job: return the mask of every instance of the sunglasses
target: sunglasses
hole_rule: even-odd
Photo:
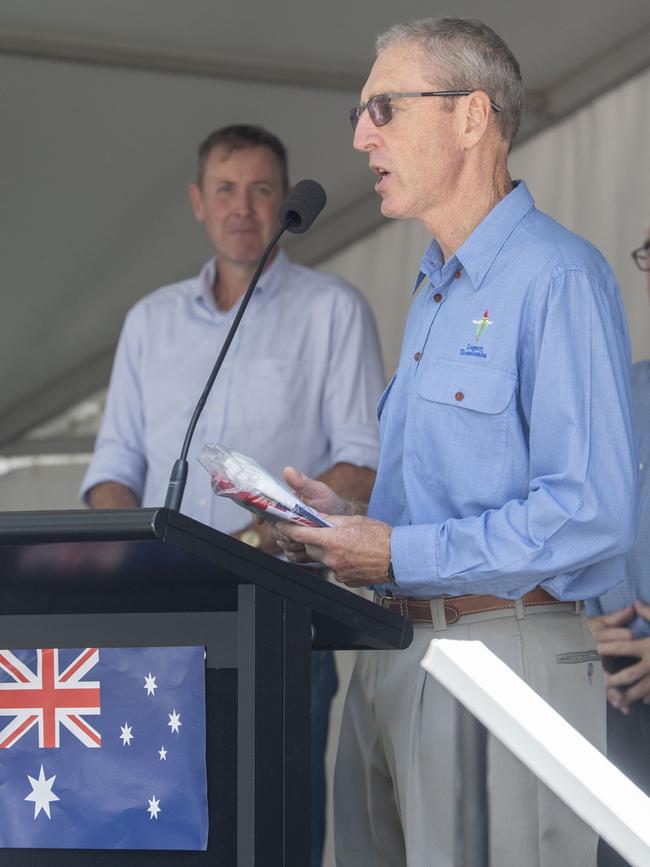
[[[643,246],[633,251],[631,255],[635,262],[635,263],[640,270],[646,272],[650,272],[650,239]]]
[[[385,93],[376,95],[372,97],[365,103],[353,108],[350,112],[350,120],[354,131],[362,114],[367,109],[372,122],[377,128],[389,123],[393,117],[394,110],[391,100],[395,98],[416,97],[452,97],[467,96],[474,92],[473,90],[449,90],[451,91]],[[490,102],[492,109],[496,112],[500,112],[501,108],[492,100]]]

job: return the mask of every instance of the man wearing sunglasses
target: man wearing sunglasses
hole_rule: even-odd
[[[591,616],[588,622],[603,661],[608,701],[607,714],[607,749],[610,760],[649,795],[650,793],[650,425],[650,359],[636,363],[632,369],[632,391],[636,437],[639,451],[640,520],[635,544],[628,556],[625,581],[586,605]],[[645,272],[648,296],[650,300],[650,225],[645,243],[631,254],[638,269]],[[599,852],[599,867],[621,867],[628,863],[602,840]]]
[[[381,452],[377,477],[367,512],[289,467],[285,478],[317,509],[331,515],[332,529],[279,527],[278,538],[290,558],[322,560],[348,586],[375,585],[378,604],[401,612],[413,621],[415,638],[409,650],[360,653],[347,699],[338,752],[335,788],[335,832],[338,867],[453,867],[456,861],[456,705],[419,664],[432,638],[480,639],[597,746],[604,748],[605,701],[600,665],[581,610],[583,599],[598,595],[623,577],[625,551],[632,545],[636,513],[636,465],[628,390],[629,344],[622,302],[611,270],[597,250],[538,211],[524,183],[511,181],[507,157],[521,118],[523,90],[518,63],[502,40],[480,21],[430,19],[392,28],[377,40],[377,58],[351,117],[355,149],[367,155],[385,217],[420,220],[433,237],[416,274],[399,367],[380,401]],[[536,867],[540,864],[594,867],[597,836],[527,771],[500,743],[488,738],[489,846],[492,867]]]

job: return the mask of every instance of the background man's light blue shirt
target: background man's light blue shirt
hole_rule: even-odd
[[[394,526],[391,543],[394,572],[402,595],[420,596],[489,594],[516,599],[539,584],[559,599],[581,599],[599,594],[624,577],[624,553],[632,543],[636,522],[637,470],[629,400],[629,342],[621,297],[611,270],[597,249],[538,211],[524,183],[519,183],[481,222],[447,263],[434,239],[426,252],[416,286],[421,285],[409,313],[398,371],[380,401],[381,457],[369,514]]]
[[[375,469],[378,457],[377,401],[385,382],[375,324],[368,303],[358,291],[342,280],[293,264],[281,251],[261,278],[199,421],[189,453],[189,476],[182,507],[183,513],[230,533],[249,524],[249,516],[240,507],[212,493],[208,474],[195,460],[203,441],[217,441],[254,458],[276,476],[290,463],[317,477],[339,461]],[[127,315],[115,358],[106,407],[93,458],[82,485],[82,497],[98,482],[116,481],[132,489],[145,506],[163,504],[172,464],[179,453],[189,420],[239,305],[224,313],[217,308],[212,291],[217,263],[212,259],[197,277],[157,290],[140,301]]]
[[[635,364],[632,370],[632,394],[635,430],[639,455],[638,470],[639,474],[640,514],[637,534],[634,546],[626,558],[625,581],[613,587],[606,593],[587,605],[588,613],[592,615],[611,613],[631,605],[638,599],[650,604],[650,361],[646,360]],[[638,615],[630,625],[637,638],[650,636],[650,623]]]

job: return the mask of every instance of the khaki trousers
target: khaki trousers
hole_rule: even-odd
[[[541,607],[519,608],[514,616],[501,612],[467,615],[454,625],[435,629],[430,625],[415,625],[412,647],[401,651],[366,651],[359,654],[345,705],[336,764],[334,796],[334,820],[337,867],[460,867],[455,850],[457,811],[457,705],[452,696],[419,666],[431,638],[481,640],[598,748],[605,751],[605,701],[601,667],[582,614],[571,604]],[[488,735],[488,792],[490,867],[596,867],[597,835],[527,770],[500,742]]]

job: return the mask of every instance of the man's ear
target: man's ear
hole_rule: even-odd
[[[468,96],[465,118],[465,126],[463,132],[463,143],[467,149],[474,147],[483,137],[487,130],[491,112],[492,111],[489,96],[483,91],[475,91]]]
[[[196,220],[200,222],[204,222],[205,216],[201,189],[199,187],[196,183],[190,183],[188,186],[188,195]]]

